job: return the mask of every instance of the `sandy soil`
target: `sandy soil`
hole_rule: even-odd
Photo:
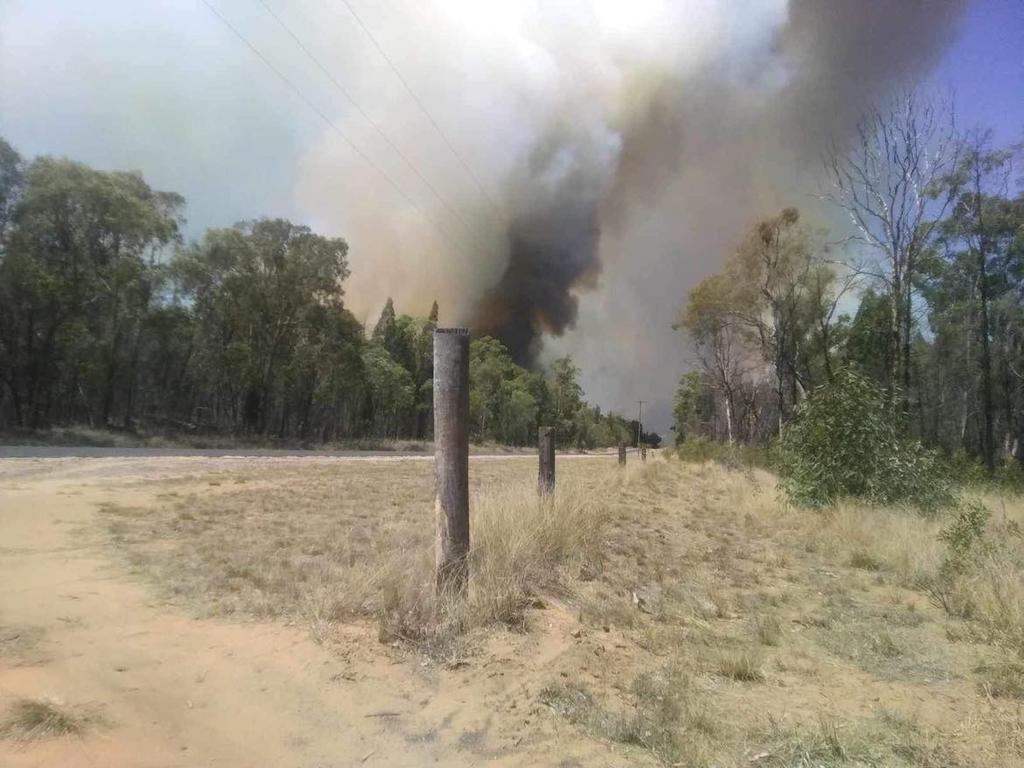
[[[146,504],[150,499],[146,481],[217,470],[252,469],[254,460],[174,458],[168,459],[63,459],[7,460],[0,466],[0,635],[31,639],[0,659],[0,710],[16,697],[47,697],[64,703],[99,705],[108,724],[84,736],[29,744],[0,742],[0,766],[300,766],[310,768],[357,765],[625,765],[610,747],[580,738],[571,727],[549,717],[539,723],[535,692],[525,690],[528,681],[553,675],[566,651],[578,653],[568,628],[576,619],[556,605],[549,606],[531,634],[491,633],[483,663],[441,671],[404,652],[379,645],[374,626],[349,626],[326,647],[315,643],[306,627],[195,619],[158,599],[113,559],[95,517],[99,505],[109,502]],[[268,469],[275,462],[356,461],[337,459],[267,459]]]
[[[305,622],[202,619],[206,594],[174,596],[161,579],[182,562],[180,545],[197,540],[175,526],[181,512],[224,516],[241,505],[248,514],[229,518],[216,530],[229,546],[236,521],[262,520],[268,527],[245,529],[257,537],[281,517],[308,523],[311,504],[339,516],[365,489],[429,514],[429,458],[347,458],[129,457],[0,460],[0,718],[20,696],[100,709],[106,722],[82,735],[29,743],[0,739],[0,767],[269,766],[320,768],[347,766],[620,766],[673,764],[675,753],[691,755],[690,764],[727,766],[892,765],[932,768],[1024,765],[1024,701],[988,695],[979,670],[1010,656],[878,565],[852,563],[846,545],[829,555],[828,539],[812,535],[824,519],[777,506],[772,477],[735,472],[716,465],[630,464],[616,493],[604,500],[615,513],[602,533],[601,567],[565,587],[571,606],[550,595],[526,616],[526,633],[492,626],[477,632],[453,669],[399,645],[382,645],[375,621],[336,622],[322,635]],[[607,722],[572,722],[550,690],[588,690],[607,712],[640,712],[635,684],[675,665],[689,681],[682,709],[668,719],[683,729],[671,752],[614,736]],[[475,458],[477,483],[516,478],[529,489],[535,476],[535,457]],[[881,760],[840,759],[821,746],[824,732],[863,752],[886,738]],[[558,477],[606,477],[614,456],[575,460]],[[724,671],[724,662],[750,652],[759,658],[757,681]],[[126,542],[142,542],[149,561],[133,566],[131,546],[118,545],[113,530],[132,521]],[[759,640],[758,620],[776,617],[775,641]],[[881,715],[889,718],[879,738],[868,727]],[[785,756],[819,749],[812,763]],[[858,529],[835,529],[834,536],[855,537]],[[117,518],[116,507],[140,513]]]

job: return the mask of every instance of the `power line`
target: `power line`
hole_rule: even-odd
[[[293,94],[315,113],[353,149],[369,166],[379,174],[398,192],[400,196],[457,249],[458,244],[452,240],[449,234],[410,197],[392,177],[361,149],[354,142],[343,130],[320,109],[247,38],[207,0],[200,0],[221,22],[291,90]]]
[[[471,237],[475,237],[474,233],[460,212],[452,206],[447,201],[407,155],[397,146],[374,119],[365,111],[351,94],[335,77],[331,72],[269,5],[265,0],[257,0],[260,4],[282,29],[286,32],[309,59],[313,62],[332,84],[387,144],[409,167],[443,206],[459,220]]]
[[[448,148],[473,181],[477,188],[492,208],[496,207],[492,199],[470,166],[459,152],[423,102],[416,93],[398,68],[352,6],[349,0],[341,0],[349,12],[384,60],[395,74],[402,85],[442,139]]]

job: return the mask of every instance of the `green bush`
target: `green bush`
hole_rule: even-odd
[[[897,430],[897,418],[882,391],[875,383],[852,368],[841,372],[833,383],[816,388],[799,406],[793,420],[783,432],[779,462],[780,484],[792,503],[815,507],[830,505],[846,497],[880,504],[907,504],[929,513],[955,503],[955,499],[946,473],[936,453],[925,449],[918,442],[900,439]]]

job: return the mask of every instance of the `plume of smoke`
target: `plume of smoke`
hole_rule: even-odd
[[[341,3],[273,2],[277,12],[423,173],[437,194],[398,157],[259,6],[247,0],[217,0],[217,5],[265,55],[405,190],[411,205],[287,91],[200,3],[188,10],[175,0],[155,0],[143,13],[132,0],[110,0],[83,16],[75,0],[0,2],[0,108],[6,133],[23,151],[64,153],[105,168],[140,167],[157,187],[182,190],[189,199],[193,232],[261,214],[290,216],[350,240],[352,273],[346,293],[352,310],[370,321],[390,294],[401,310],[424,313],[437,298],[443,320],[501,336],[523,362],[571,352],[582,367],[587,394],[602,405],[623,410],[643,396],[655,425],[667,424],[672,386],[687,364],[685,341],[669,329],[687,289],[717,266],[756,218],[795,204],[806,220],[828,222],[811,197],[822,147],[853,124],[866,102],[925,75],[954,31],[966,0],[463,0],[352,0],[356,8],[480,181],[471,179]]]
[[[623,3],[578,0],[547,9],[525,2],[507,4],[501,17],[479,10],[475,25],[465,22],[467,4],[458,2],[418,53],[432,64],[418,78],[426,98],[492,191],[486,202],[441,152],[432,157],[467,225],[446,218],[450,237],[440,237],[412,212],[383,209],[350,178],[363,173],[349,164],[338,183],[324,172],[332,141],[310,153],[303,198],[351,238],[354,256],[351,296],[370,314],[391,293],[402,307],[420,310],[438,297],[444,318],[502,338],[521,362],[572,352],[583,367],[587,392],[605,405],[620,409],[640,396],[653,398],[653,423],[667,421],[670,389],[685,364],[686,344],[669,329],[688,288],[716,266],[756,218],[795,203],[811,219],[828,217],[809,196],[826,143],[851,128],[868,101],[924,75],[955,29],[964,1],[762,0],[744,5],[742,17],[731,1]],[[409,127],[408,141],[429,144],[420,115],[406,114],[400,100],[387,104],[389,119]],[[472,88],[453,91],[447,80],[483,69]],[[440,205],[426,204],[439,217]]]

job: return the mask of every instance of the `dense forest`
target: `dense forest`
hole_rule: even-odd
[[[696,370],[683,375],[675,398],[676,441],[695,435],[730,442],[768,444],[776,438],[810,394],[833,383],[841,370],[854,368],[882,389],[902,435],[950,455],[963,454],[991,469],[1009,459],[1024,461],[1024,194],[1019,170],[1013,168],[1020,146],[997,147],[985,131],[958,132],[949,111],[910,92],[863,117],[852,145],[827,157],[828,188],[823,195],[853,232],[839,242],[805,224],[797,210],[790,207],[755,224],[720,271],[693,287],[682,307],[677,327],[687,334],[695,350]]]
[[[326,442],[368,437],[430,439],[432,428],[432,332],[439,318],[436,302],[427,318],[398,314],[389,299],[373,329],[367,329],[345,308],[344,282],[349,273],[346,242],[280,219],[262,219],[206,232],[198,243],[183,241],[183,197],[152,189],[138,173],[103,172],[69,160],[43,156],[27,162],[0,138],[0,429],[40,430],[54,425],[87,424],[97,428],[159,430],[172,433],[210,432],[263,438]],[[546,373],[523,369],[497,339],[474,339],[471,350],[471,411],[475,439],[516,445],[534,442],[539,424],[555,425],[560,444],[588,448],[635,440],[636,424],[585,403],[577,368],[569,357],[557,360]]]

